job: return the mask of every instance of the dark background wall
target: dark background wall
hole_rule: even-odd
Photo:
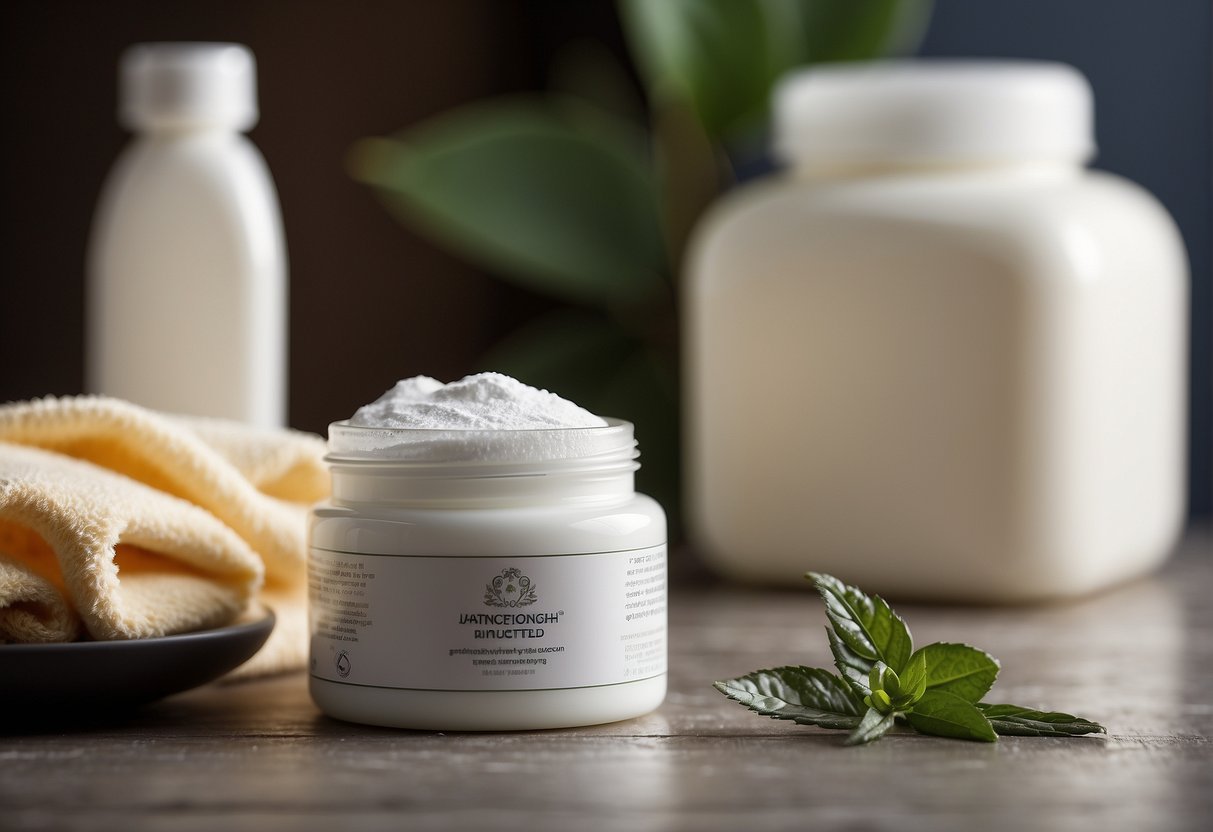
[[[603,39],[620,57],[626,52],[608,0],[447,0],[428,2],[289,0],[8,0],[0,5],[0,100],[5,101],[0,208],[0,401],[82,390],[83,260],[91,214],[105,174],[127,138],[115,123],[115,65],[123,47],[142,40],[236,40],[250,45],[259,60],[262,123],[251,133],[273,171],[282,202],[291,262],[291,423],[318,432],[403,376],[424,373],[450,380],[477,368],[477,358],[496,340],[546,307],[547,301],[496,281],[403,230],[343,168],[346,151],[360,137],[387,133],[477,97],[543,87],[548,63],[568,42],[580,37]],[[1210,228],[1210,44],[1213,37],[1213,4],[1206,0],[939,0],[922,52],[929,55],[989,55],[1062,59],[1088,74],[1095,89],[1101,167],[1126,175],[1155,192],[1176,216],[1188,244],[1193,271],[1192,506],[1200,513],[1213,508],[1213,451],[1207,429],[1213,423]]]

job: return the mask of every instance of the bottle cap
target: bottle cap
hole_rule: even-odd
[[[1092,93],[1086,78],[1072,66],[1047,62],[944,59],[819,65],[794,72],[781,80],[774,93],[776,155],[783,161],[810,168],[875,165],[947,165],[1015,161],[1043,161],[1086,162],[1095,154]]]
[[[122,56],[120,72],[119,121],[130,129],[189,129],[221,127],[243,131],[253,126],[258,118],[255,60],[250,50],[242,45],[226,43],[147,43],[133,45]]]

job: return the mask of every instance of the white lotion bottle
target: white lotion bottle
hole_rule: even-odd
[[[1048,63],[919,61],[819,67],[787,78],[776,94],[776,145],[787,171],[732,193],[707,216],[692,244],[686,286],[690,521],[693,540],[721,573],[750,581],[801,584],[805,570],[823,571],[888,596],[1012,603],[1083,594],[1141,574],[1163,561],[1178,537],[1184,512],[1187,267],[1183,245],[1172,219],[1150,194],[1127,180],[1083,167],[1094,153],[1091,90],[1072,67]]]
[[[283,426],[286,415],[287,260],[279,206],[268,168],[255,146],[243,135],[258,119],[254,57],[245,46],[221,43],[158,43],[135,45],[123,55],[120,72],[120,121],[137,134],[106,181],[95,219],[88,261],[86,383],[90,392],[119,397],[160,411],[227,418],[265,427]]]

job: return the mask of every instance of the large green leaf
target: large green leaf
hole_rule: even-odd
[[[760,0],[620,0],[619,8],[632,52],[653,100],[659,106],[662,99],[674,95],[690,102],[710,134],[719,136],[747,122],[765,109],[771,83],[779,70],[777,58],[771,51],[767,18]]]
[[[574,302],[599,305],[637,303],[668,291],[656,193],[650,161],[640,134],[622,121],[596,109],[565,102],[512,100],[468,106],[392,138],[365,140],[355,147],[351,162],[356,177],[378,188],[390,207],[410,226],[525,287]]]
[[[925,33],[932,7],[930,0],[762,0],[771,28],[772,41],[788,66],[796,64],[870,59],[892,54],[903,54],[912,51]]]
[[[912,50],[924,34],[931,7],[929,0],[656,0],[619,0],[620,11],[632,51],[657,108],[672,95],[688,101],[711,136],[721,137],[755,125],[766,111],[772,85],[786,70],[812,62],[868,59]]]

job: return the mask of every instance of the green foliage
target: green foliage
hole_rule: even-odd
[[[881,710],[874,707],[870,707],[858,725],[845,741],[848,746],[865,744],[881,738],[892,728],[895,722],[895,713],[891,710]]]
[[[722,136],[753,120],[766,109],[766,100],[773,81],[788,64],[780,41],[770,37],[767,15],[762,0],[725,0],[719,3],[700,0],[621,0],[619,7],[632,52],[651,96],[659,105],[674,98],[690,103],[709,135]]]
[[[915,652],[908,661],[900,677],[900,686],[906,704],[913,704],[925,693],[927,685],[927,654],[921,650]]]
[[[854,729],[859,725],[863,707],[842,679],[822,669],[803,667],[783,667],[757,671],[738,678],[715,682],[713,687],[757,713],[777,719],[790,720],[801,724],[838,729]]]
[[[926,686],[933,690],[944,691],[958,696],[968,702],[976,703],[990,690],[999,672],[999,662],[987,653],[965,644],[935,643],[922,648],[927,668]]]
[[[882,661],[877,661],[869,673],[869,682],[870,694],[864,698],[865,704],[883,713],[909,710],[923,695],[926,690],[926,655],[920,651],[908,661],[904,677],[900,676]]]
[[[1106,733],[1106,729],[1098,724],[1070,714],[1058,712],[1047,712],[1011,705],[982,703],[977,706],[999,735],[1050,737],[1075,736],[1094,733]]]
[[[903,669],[913,651],[912,639],[903,620],[893,612],[885,601],[878,596],[870,597],[828,575],[809,573],[807,577],[825,601],[827,616],[832,624],[831,645],[836,657],[841,653],[845,658],[845,677],[854,681],[856,672],[868,673],[877,661],[882,661],[895,671]]]
[[[357,146],[351,163],[356,177],[377,187],[391,209],[438,240],[528,288],[581,304],[606,305],[652,301],[663,291],[665,258],[658,220],[656,187],[642,137],[629,130],[625,123],[595,109],[562,101],[505,101],[471,106],[421,125],[402,138],[367,140]]]
[[[813,61],[866,59],[911,47],[923,31],[930,5],[924,0],[621,0],[618,8],[647,99],[650,131],[635,126],[636,100],[627,87],[627,75],[601,47],[566,50],[553,66],[553,85],[561,94],[537,98],[508,98],[464,107],[390,137],[364,140],[354,147],[349,163],[355,178],[374,187],[390,211],[406,226],[524,289],[551,296],[571,308],[522,329],[485,357],[483,364],[571,399],[599,413],[633,420],[645,454],[638,485],[663,503],[671,520],[671,539],[677,539],[679,496],[678,316],[676,278],[690,231],[707,205],[732,183],[723,144],[754,131],[766,113],[772,85],[787,69]],[[847,680],[864,695],[872,656],[857,654]],[[887,662],[899,672],[908,652]]]
[[[927,0],[659,0],[620,0],[619,9],[632,51],[651,98],[661,106],[676,98],[688,103],[698,115],[708,135],[723,139],[756,127],[767,112],[770,88],[786,71],[807,63],[871,59],[910,49],[923,34],[931,9]]]
[[[921,733],[950,738],[993,742],[997,740],[997,734],[979,709],[972,703],[947,691],[930,689],[922,697],[906,715],[908,723]]]
[[[820,669],[793,667],[757,671],[737,679],[713,683],[718,690],[760,714],[826,728],[851,730],[845,745],[863,745],[883,737],[900,719],[920,733],[955,739],[992,742],[1000,735],[1058,737],[1107,732],[1099,724],[1069,714],[1039,711],[1018,706],[979,703],[997,676],[999,662],[984,652],[964,644],[934,643],[911,653],[912,640],[904,621],[879,598],[822,573],[806,574],[826,603],[831,645],[841,677]],[[888,659],[901,659],[896,667]]]

